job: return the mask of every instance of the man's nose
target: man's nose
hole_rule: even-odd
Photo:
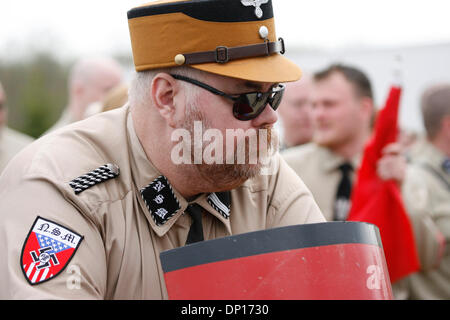
[[[252,119],[252,126],[258,128],[269,126],[273,125],[278,119],[278,116],[275,110],[273,110],[271,106],[268,103],[263,111],[263,112],[254,119]]]
[[[325,109],[322,105],[316,104],[312,109],[311,114],[313,119],[316,120],[320,120],[325,114]]]

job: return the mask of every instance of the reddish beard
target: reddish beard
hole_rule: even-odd
[[[244,163],[238,163],[238,145],[237,141],[233,141],[234,153],[234,158],[232,163],[227,162],[223,156],[224,163],[216,163],[208,164],[203,161],[199,164],[195,164],[194,159],[194,148],[195,144],[193,140],[195,136],[194,131],[194,125],[195,121],[200,121],[202,125],[202,132],[212,128],[211,124],[206,120],[201,112],[192,106],[187,106],[186,120],[182,127],[190,132],[191,140],[191,164],[202,178],[205,181],[214,186],[215,191],[229,190],[239,186],[247,180],[255,177],[259,175],[263,166],[267,163],[270,153],[278,151],[278,141],[276,133],[271,126],[265,126],[255,130],[257,144],[256,148],[250,148],[250,141],[249,137],[244,137],[240,139],[240,143],[245,143],[245,159]],[[266,135],[260,136],[259,130],[266,130]],[[256,157],[256,163],[250,163],[251,156]],[[251,149],[256,151],[256,155],[249,154]],[[266,138],[266,147],[260,139]],[[202,155],[206,147],[202,142]],[[223,141],[224,146],[229,141]],[[226,154],[225,147],[222,153]],[[261,162],[263,158],[265,163]]]

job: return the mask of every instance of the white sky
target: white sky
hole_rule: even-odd
[[[450,24],[448,16],[450,5],[450,0],[277,0],[273,0],[277,30],[277,35],[284,38],[288,47],[303,47],[324,49],[354,46],[368,46],[375,47],[398,46],[450,42]],[[81,55],[121,52],[125,54],[130,54],[130,47],[126,12],[133,6],[147,2],[146,0],[81,0],[77,1],[55,0],[0,0],[0,59],[21,56],[24,47],[49,47],[58,55],[71,58]]]

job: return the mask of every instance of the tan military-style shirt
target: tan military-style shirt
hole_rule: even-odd
[[[333,208],[339,183],[342,176],[339,166],[346,162],[345,159],[337,155],[325,148],[321,147],[314,143],[304,145],[287,149],[282,152],[282,156],[288,164],[301,178],[312,194],[327,221],[333,221]],[[354,169],[351,175],[351,178],[354,183],[356,172],[360,164],[360,156],[353,158],[351,162]]]
[[[184,212],[189,202],[180,195],[149,161],[134,130],[129,107],[125,107],[97,115],[42,137],[18,156],[0,180],[0,251],[3,257],[0,261],[0,299],[46,298],[83,299],[167,299],[167,294],[159,258],[160,251],[184,246],[192,219]],[[204,208],[203,227],[206,240],[235,234],[288,225],[321,222],[325,220],[307,188],[278,154],[273,160],[274,175],[262,175],[246,182],[229,193],[230,201],[218,194],[203,194],[194,200]],[[76,250],[64,270],[50,278],[44,266],[57,263],[50,251],[40,252],[24,249],[31,264],[23,265],[22,251],[25,242],[29,243],[29,232],[36,233],[40,241],[56,241],[62,248],[71,242],[77,244]],[[97,178],[95,169],[107,163],[109,179],[89,186],[86,182],[87,176],[75,179],[89,172]],[[114,174],[116,166],[120,168],[120,175]],[[171,198],[167,206],[164,197]],[[36,264],[42,267],[38,274]]]
[[[7,127],[2,127],[4,128],[0,128],[0,174],[4,169],[12,158],[27,145],[34,141],[34,139],[22,133]]]
[[[422,152],[413,159],[413,164],[408,167],[402,191],[406,206],[413,224],[416,243],[421,265],[421,271],[410,276],[409,279],[410,299],[450,299],[450,180],[450,173],[445,171],[442,166],[445,159],[444,155],[430,143],[425,143],[421,148]]]

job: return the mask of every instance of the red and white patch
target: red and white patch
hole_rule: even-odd
[[[48,280],[56,276],[62,272],[74,255],[84,237],[75,232],[54,222],[45,219],[38,216],[31,228],[23,246],[21,257],[21,264],[22,270],[28,282],[32,285],[38,284]]]

